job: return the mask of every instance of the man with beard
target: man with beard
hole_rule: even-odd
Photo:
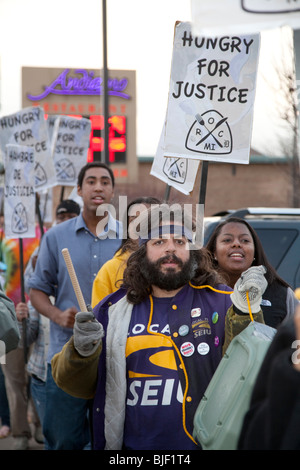
[[[66,392],[76,396],[94,399],[93,412],[93,449],[160,450],[191,450],[200,448],[193,438],[193,418],[198,405],[222,357],[222,346],[224,342],[225,318],[227,310],[234,317],[232,303],[236,305],[240,313],[249,312],[243,285],[250,289],[252,313],[256,314],[260,312],[259,302],[265,286],[263,271],[256,267],[255,275],[246,273],[237,290],[230,296],[231,289],[221,283],[216,273],[212,268],[210,259],[205,249],[194,249],[192,242],[193,235],[186,217],[170,217],[170,213],[164,215],[160,205],[141,215],[140,248],[129,257],[124,274],[124,287],[102,300],[94,309],[94,313],[82,312],[76,315],[73,337],[60,353],[55,356],[52,362],[54,379]],[[156,210],[158,217],[152,217]]]

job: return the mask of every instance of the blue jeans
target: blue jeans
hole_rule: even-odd
[[[43,432],[45,439],[45,450],[82,450],[87,446],[90,441],[90,437],[88,417],[88,401],[78,398],[73,397],[65,392],[57,386],[53,379],[50,364],[48,364],[46,387],[46,400],[45,413],[43,423]]]
[[[30,386],[31,394],[34,404],[37,413],[41,424],[41,426],[44,420],[45,411],[46,393],[46,383],[39,379],[34,376],[31,376],[30,381]]]

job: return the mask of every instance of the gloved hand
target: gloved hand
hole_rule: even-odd
[[[248,304],[246,294],[247,290],[248,292],[250,305],[252,313],[257,313],[261,310],[260,303],[261,305],[262,296],[268,284],[266,279],[264,275],[266,272],[266,268],[263,266],[253,266],[241,274],[234,287],[234,291],[230,296],[233,303],[235,307],[239,310],[245,313],[249,312]]]
[[[78,312],[75,316],[75,321],[73,330],[74,336],[74,344],[75,348],[81,356],[87,357],[93,354],[99,346],[101,339],[104,335],[104,331],[102,326],[95,318],[92,312]]]

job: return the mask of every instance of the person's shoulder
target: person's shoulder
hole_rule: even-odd
[[[208,284],[206,285],[196,286],[192,284],[189,286],[200,291],[198,292],[204,291],[209,292],[213,292],[221,294],[230,294],[233,290],[232,288],[227,285],[223,284],[219,284],[213,285],[214,286]]]
[[[96,316],[101,310],[105,310],[115,304],[122,299],[123,299],[126,294],[126,289],[122,287],[116,291],[110,294],[109,294],[105,297],[95,306],[93,310]]]
[[[69,219],[56,225],[51,226],[47,232],[45,232],[44,236],[48,238],[52,238],[58,237],[62,234],[64,234],[68,232],[74,231],[77,225],[78,222],[76,217]]]
[[[78,225],[79,219],[80,216],[77,216],[62,222],[52,227],[58,231],[63,231],[68,230],[71,228],[73,228]]]
[[[123,287],[121,287],[116,291],[106,296],[102,301],[102,305],[106,305],[109,307],[114,304],[118,302],[120,300],[126,295],[127,289]]]
[[[222,291],[230,293],[233,291],[233,290],[234,289],[229,286],[225,284],[217,284],[215,287],[215,289],[222,292]]]

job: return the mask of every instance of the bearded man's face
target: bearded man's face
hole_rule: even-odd
[[[185,285],[188,281],[192,279],[197,268],[197,264],[192,253],[187,246],[187,241],[184,237],[180,238],[174,238],[171,234],[168,238],[161,238],[154,240],[150,240],[147,244],[147,254],[142,261],[141,266],[141,272],[149,283],[167,291],[175,290]]]

